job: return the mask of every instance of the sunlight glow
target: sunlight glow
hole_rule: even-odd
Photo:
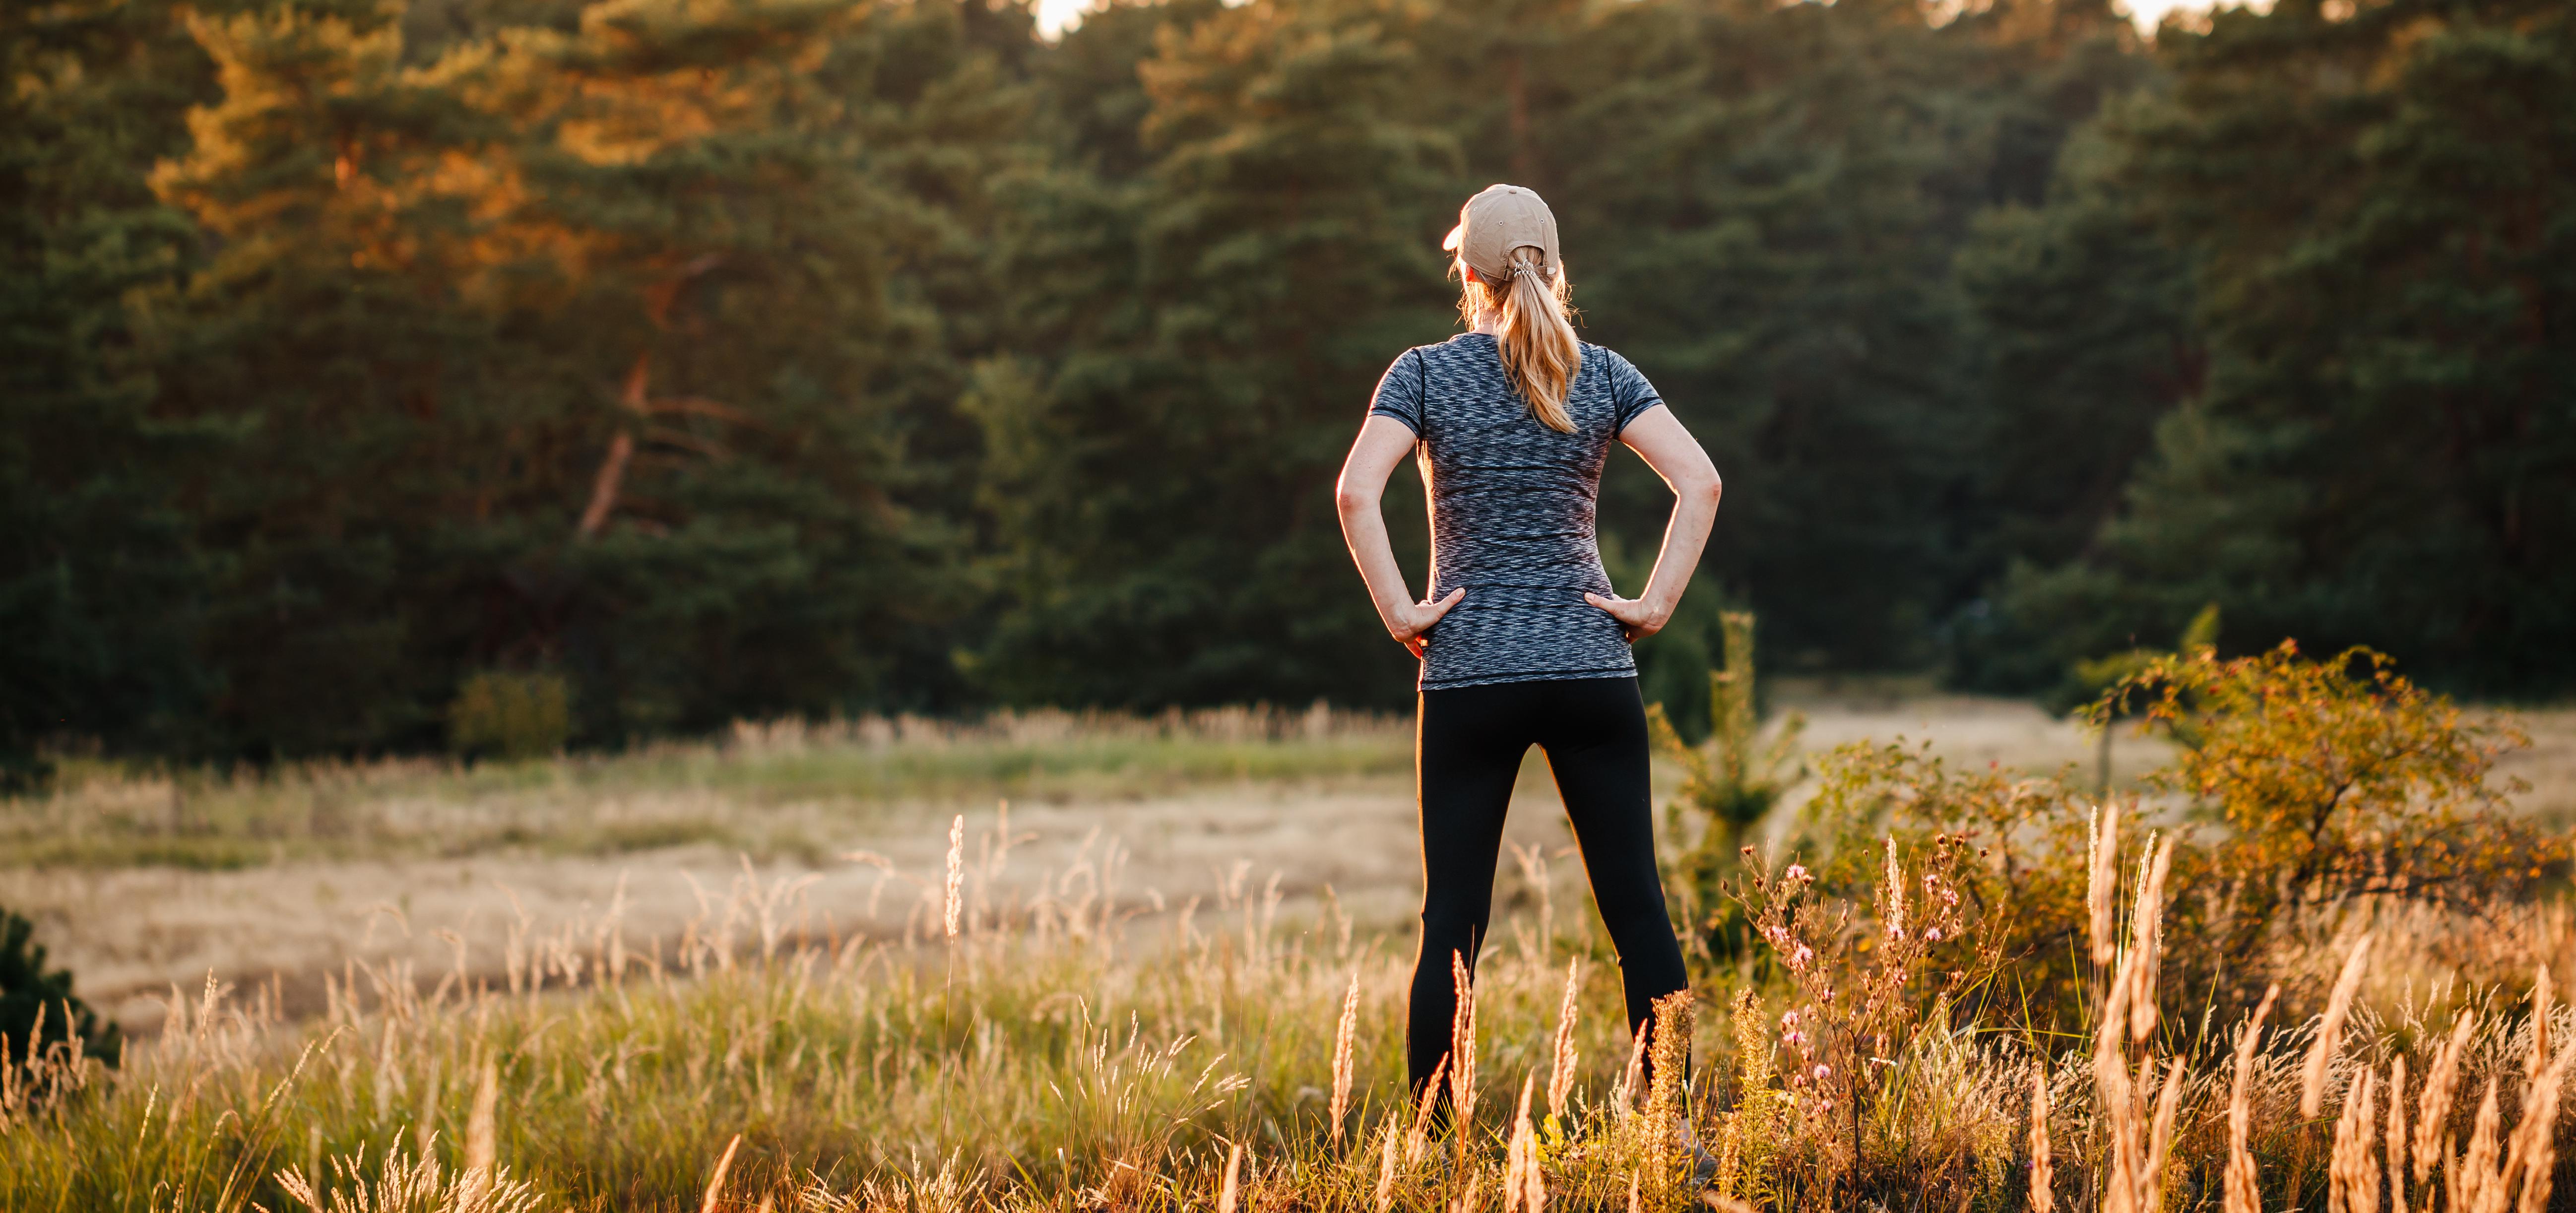
[[[1050,39],[1079,22],[1080,15],[1092,7],[1092,0],[1038,0],[1036,7],[1036,21],[1038,30]]]
[[[1094,7],[1097,0],[1036,0],[1036,25],[1042,35],[1051,38],[1080,23],[1082,15]],[[2206,11],[2214,6],[2204,0],[2125,0],[2122,6],[2128,10],[2138,28],[2143,32],[2152,33],[2167,12],[2178,9]],[[2264,4],[2254,4],[2254,8],[2263,8]]]

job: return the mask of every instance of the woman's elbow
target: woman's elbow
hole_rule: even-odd
[[[1714,508],[1722,497],[1723,485],[1722,478],[1713,467],[1705,467],[1685,478],[1676,487],[1677,495],[1687,500],[1704,503]]]
[[[1334,496],[1337,512],[1346,517],[1370,512],[1377,508],[1378,496],[1362,488],[1345,482],[1336,484]]]

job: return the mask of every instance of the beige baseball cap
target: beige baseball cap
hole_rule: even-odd
[[[1509,256],[1517,248],[1530,247],[1539,250],[1541,269],[1553,277],[1561,266],[1556,224],[1546,203],[1533,191],[1516,185],[1494,184],[1476,194],[1462,206],[1458,224],[1446,235],[1442,248],[1456,253],[1485,280],[1503,282],[1510,277]]]

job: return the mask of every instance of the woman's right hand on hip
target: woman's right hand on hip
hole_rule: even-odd
[[[1419,660],[1424,654],[1423,635],[1463,599],[1465,591],[1462,586],[1441,599],[1399,605],[1388,611],[1385,622],[1391,635]]]

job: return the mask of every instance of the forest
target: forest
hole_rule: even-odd
[[[217,762],[441,749],[470,687],[550,678],[573,746],[611,746],[753,718],[1005,708],[1405,702],[1413,665],[1377,624],[1335,528],[1329,484],[1386,363],[1457,326],[1439,241],[1464,196],[1494,180],[1537,188],[1557,213],[1586,336],[1634,360],[1711,451],[1730,489],[1685,617],[1639,649],[1649,695],[1702,729],[1721,608],[1758,611],[1766,666],[1779,672],[1932,671],[1957,687],[2048,695],[2091,658],[2166,644],[2215,603],[2223,653],[2370,644],[2429,686],[2481,697],[2552,696],[2576,683],[2576,9],[2561,0],[2298,0],[2170,18],[2149,36],[2103,0],[1302,0],[1110,2],[1057,35],[1009,0],[34,0],[0,12],[0,756],[21,783],[69,747]],[[1602,549],[1623,589],[1641,583],[1668,497],[1624,455],[1604,486]],[[1388,509],[1418,579],[1420,488],[1401,475]]]

